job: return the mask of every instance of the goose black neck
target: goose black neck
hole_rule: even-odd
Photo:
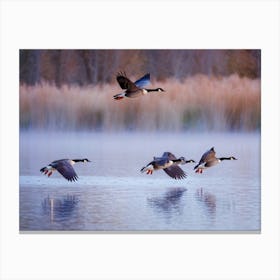
[[[72,159],[72,161],[77,162],[83,162],[85,160],[81,159]]]
[[[225,160],[231,160],[231,157],[222,157],[218,159],[222,161]]]
[[[158,91],[158,89],[147,89],[146,88],[147,92],[151,92]]]

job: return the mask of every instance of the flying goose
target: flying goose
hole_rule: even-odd
[[[150,89],[143,88],[150,83],[150,74],[148,73],[133,83],[132,81],[128,79],[125,73],[119,72],[116,77],[117,80],[121,88],[125,90],[123,93],[120,93],[113,96],[114,100],[120,100],[124,98],[125,97],[134,98],[142,95],[146,95],[149,92],[164,92],[163,88]]]
[[[203,171],[203,169],[208,168],[217,164],[224,160],[237,160],[236,158],[232,156],[228,157],[224,157],[218,158],[215,156],[216,153],[213,146],[212,148],[204,153],[201,158],[199,162],[194,168],[196,173],[202,173]]]
[[[56,160],[52,162],[48,165],[40,169],[40,172],[44,173],[46,175],[51,176],[54,171],[58,171],[63,177],[69,181],[75,181],[79,178],[78,177],[73,167],[74,164],[78,162],[90,162],[90,160],[86,159],[59,159],[61,160]]]
[[[154,157],[154,159],[144,167],[141,170],[142,173],[145,172],[148,174],[152,174],[154,170],[158,170],[163,169],[171,178],[178,179],[182,179],[186,177],[187,176],[185,172],[177,165],[181,164],[185,164],[190,162],[194,162],[194,160],[187,160],[183,157],[181,157],[177,159],[172,153],[168,152],[164,152],[162,156],[160,157]]]

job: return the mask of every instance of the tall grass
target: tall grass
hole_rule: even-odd
[[[190,129],[219,130],[245,130],[250,131],[260,129],[261,99],[261,89],[260,80],[253,80],[235,75],[220,78],[197,75],[188,78],[181,82],[175,79],[169,79],[164,82],[154,81],[150,88],[159,86],[165,89],[165,93],[153,93],[139,98],[131,99],[127,98],[119,101],[114,100],[111,96],[122,91],[116,83],[91,87],[65,86],[58,88],[47,83],[33,86],[20,85],[20,128],[65,129],[126,130],[186,130]]]

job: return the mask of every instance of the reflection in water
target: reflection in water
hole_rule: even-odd
[[[79,201],[75,195],[67,195],[67,196],[61,199],[54,198],[50,198],[49,196],[42,201],[42,207],[44,215],[45,215],[49,216],[51,221],[64,220],[66,220],[70,218],[75,209],[75,208]]]
[[[214,215],[216,212],[216,196],[208,192],[206,192],[202,189],[204,188],[200,188],[196,190],[195,196],[198,201],[203,203],[205,207],[205,208],[209,214]]]
[[[172,189],[166,192],[163,197],[160,197],[148,198],[148,205],[155,209],[156,209],[162,212],[169,213],[175,210],[175,212],[179,212],[180,210],[180,204],[181,198],[183,194],[187,189],[183,188],[172,188]]]
[[[260,133],[211,133],[206,136],[202,133],[156,133],[132,132],[127,133],[75,132],[67,133],[63,132],[35,132],[28,130],[20,131],[20,170],[19,187],[20,195],[19,200],[20,230],[147,230],[247,230],[260,230],[261,217],[260,212],[261,207],[260,152]],[[221,151],[228,152],[230,143],[235,143],[231,148],[230,152],[240,158],[250,160],[237,160],[234,165],[227,163],[207,172],[207,176],[199,176],[191,171],[187,180],[178,182],[160,174],[152,178],[142,175],[139,171],[139,166],[157,150],[162,151],[171,145],[178,154],[186,149],[186,140],[188,144],[188,148],[194,158],[200,157],[203,149],[209,145],[209,138]],[[38,170],[47,158],[54,159],[59,155],[66,154],[70,151],[77,151],[74,156],[89,155],[95,155],[95,160],[98,164],[81,167],[77,165],[77,171],[80,175],[79,181],[73,185],[61,179],[58,175],[51,179],[43,177]],[[129,163],[129,174],[127,174],[128,161],[119,159],[130,158],[133,154],[133,159]],[[67,194],[76,195],[79,201],[75,198],[66,198]],[[124,148],[120,150],[120,142]],[[187,188],[183,189],[176,189],[176,187]],[[156,146],[150,144],[156,142]]]

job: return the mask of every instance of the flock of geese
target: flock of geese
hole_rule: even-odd
[[[167,175],[174,179],[183,179],[188,175],[178,166],[188,163],[195,163],[193,159],[187,160],[183,157],[177,158],[170,152],[164,152],[161,157],[154,157],[152,161],[150,162],[140,170],[142,173],[151,174],[155,171],[162,169]],[[133,98],[148,94],[150,92],[166,92],[161,88],[151,89],[143,88],[150,83],[150,75],[149,73],[134,82],[127,78],[125,73],[119,72],[116,78],[121,88],[126,91],[112,96],[116,100],[120,100],[126,97]],[[79,178],[73,167],[74,164],[78,162],[91,162],[86,158],[82,159],[64,159],[56,160],[39,170],[41,172],[49,177],[57,170],[67,181],[75,181]],[[203,154],[199,162],[194,168],[196,173],[202,173],[204,169],[214,166],[224,160],[236,160],[235,156],[217,158],[214,146]]]

